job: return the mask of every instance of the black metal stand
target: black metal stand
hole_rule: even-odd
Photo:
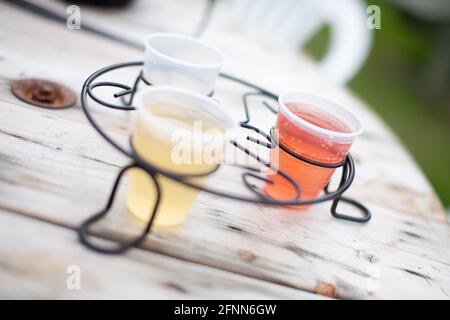
[[[319,163],[295,153],[277,140],[272,129],[269,134],[250,124],[249,97],[260,97],[267,99],[261,103],[271,112],[277,115],[277,110],[271,106],[267,100],[277,101],[276,95],[253,84],[229,75],[221,74],[221,78],[238,83],[253,90],[243,95],[243,104],[246,118],[240,122],[241,127],[254,131],[262,138],[260,140],[247,135],[247,140],[268,148],[273,148],[277,146],[292,157],[312,165],[327,168],[336,168],[343,167],[338,188],[334,191],[329,191],[329,186],[325,187],[323,195],[313,199],[300,200],[301,188],[289,175],[277,168],[234,140],[229,142],[240,150],[256,160],[263,166],[275,172],[285,179],[295,191],[295,195],[292,199],[284,200],[277,200],[270,197],[252,183],[251,179],[270,182],[272,181],[261,175],[262,169],[246,168],[242,175],[242,180],[245,186],[254,193],[254,197],[248,197],[218,189],[208,188],[198,185],[190,180],[194,175],[182,175],[161,169],[142,159],[134,150],[131,141],[129,150],[118,143],[100,127],[90,112],[88,105],[88,97],[106,107],[126,111],[136,110],[132,105],[134,96],[141,82],[147,85],[151,85],[143,76],[140,70],[132,86],[114,82],[94,82],[97,78],[117,69],[142,66],[144,62],[129,62],[109,66],[101,69],[92,74],[84,83],[81,94],[81,102],[82,108],[88,120],[98,133],[109,143],[132,160],[132,163],[121,169],[114,183],[108,202],[104,209],[92,216],[81,224],[78,230],[80,241],[89,248],[102,253],[121,253],[143,241],[150,231],[158,210],[161,192],[158,181],[158,176],[164,176],[192,188],[230,199],[258,204],[285,206],[309,205],[332,200],[331,213],[336,218],[355,222],[364,223],[370,220],[372,214],[365,206],[355,200],[344,197],[343,193],[350,187],[355,175],[355,166],[352,158],[349,153],[343,162],[336,164]],[[156,201],[149,220],[141,234],[135,238],[112,248],[101,247],[89,241],[87,230],[89,226],[104,217],[112,206],[120,180],[130,168],[139,168],[145,170],[155,185],[157,194]],[[114,87],[122,89],[119,93],[114,94],[114,98],[120,98],[122,104],[111,104],[95,96],[94,89],[103,86]],[[353,216],[336,212],[340,201],[354,206],[361,211],[362,217]],[[194,177],[209,175],[219,169],[219,164],[214,170],[196,175]]]

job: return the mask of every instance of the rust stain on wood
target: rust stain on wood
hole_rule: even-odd
[[[246,261],[253,261],[257,259],[259,257],[256,254],[250,251],[244,249],[240,249],[239,251],[238,249],[238,256],[242,259]]]
[[[335,298],[337,295],[337,291],[335,287],[330,283],[323,282],[319,282],[316,287],[315,292],[318,294],[329,297]]]

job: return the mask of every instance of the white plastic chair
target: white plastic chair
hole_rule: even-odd
[[[294,50],[301,47],[319,31],[324,24],[329,24],[331,31],[331,40],[324,58],[319,62],[320,67],[327,76],[339,83],[346,83],[356,74],[366,59],[372,43],[372,34],[366,25],[367,16],[364,4],[359,0],[244,0],[231,0],[231,7],[237,13],[245,28],[252,35],[275,46],[288,46]]]

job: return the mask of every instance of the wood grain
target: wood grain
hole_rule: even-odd
[[[314,74],[314,67],[290,53],[267,52],[237,39],[236,35],[215,36],[211,30],[207,36],[225,51],[230,58],[226,70],[279,92],[300,87],[304,90],[321,94],[345,104],[364,119],[366,131],[352,149],[357,165],[357,178],[349,194],[368,205],[375,217],[365,226],[334,220],[329,214],[329,203],[315,206],[305,213],[296,213],[286,209],[250,205],[201,194],[184,225],[175,230],[156,230],[140,248],[193,263],[208,266],[291,288],[323,293],[323,288],[334,287],[338,298],[435,298],[450,299],[450,232],[444,212],[428,182],[396,138],[368,108],[345,90],[327,82]],[[38,75],[60,81],[78,91],[85,77],[101,66],[122,61],[139,59],[141,52],[88,33],[68,30],[62,26],[0,4],[1,43],[0,48],[0,159],[0,209],[74,229],[85,218],[100,208],[106,199],[115,175],[127,160],[116,152],[100,138],[88,124],[79,108],[56,111],[34,108],[16,100],[9,92],[10,80],[20,77]],[[124,206],[127,181],[124,181],[116,204],[108,219],[95,229],[95,235],[105,239],[118,240],[136,233],[143,227],[129,215]],[[126,144],[130,115],[94,107],[95,115],[117,140]],[[242,115],[240,96],[244,88],[222,81],[218,84],[217,97],[226,105]],[[209,180],[210,185],[226,188],[234,187],[236,192],[247,192],[239,187],[239,178],[233,170],[225,166]],[[260,125],[270,125],[271,119],[264,112],[254,111],[254,119]],[[135,71],[120,75],[131,81]],[[258,67],[262,63],[266,68],[263,77]],[[143,251],[136,248],[130,254]],[[32,51],[34,60],[28,59]],[[230,46],[232,39],[236,45]]]
[[[17,299],[185,299],[234,299],[238,297],[244,299],[323,299],[324,297],[245,277],[141,250],[135,250],[130,254],[114,257],[96,254],[79,246],[77,238],[72,230],[26,218],[0,210],[0,283],[0,298]],[[80,289],[69,289],[67,282],[70,274],[67,269],[72,265],[80,268]]]
[[[204,38],[221,49],[226,55],[224,71],[255,83],[276,93],[293,90],[316,94],[337,102],[349,108],[364,120],[365,132],[352,149],[358,162],[358,176],[366,175],[355,182],[355,188],[371,201],[384,204],[395,210],[433,217],[442,221],[447,221],[447,215],[427,180],[417,165],[388,127],[360,100],[343,88],[323,77],[313,63],[303,55],[263,43],[257,43],[242,32],[242,22],[229,10],[227,1],[219,1]],[[142,1],[125,11],[113,14],[102,12],[89,6],[80,6],[85,23],[126,39],[143,44],[146,35],[152,32],[179,32],[190,33],[198,21],[198,15],[205,1],[200,0],[190,0],[186,1],[171,0],[167,1]],[[220,88],[217,92],[218,96],[225,104],[239,107],[235,110],[242,118],[239,89],[228,83],[219,84]],[[64,15],[66,7],[58,1],[46,0],[36,2]],[[262,122],[267,119],[267,114],[256,113],[252,116]],[[358,148],[369,148],[370,152],[360,155]],[[181,20],[170,18],[178,15]],[[357,185],[357,181],[364,181],[362,185]],[[118,56],[125,56],[119,51]],[[384,179],[380,181],[380,174]],[[138,59],[143,59],[141,54]],[[101,47],[98,54],[102,52]]]

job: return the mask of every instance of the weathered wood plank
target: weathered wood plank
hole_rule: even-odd
[[[0,210],[0,298],[15,299],[176,299],[293,299],[316,299],[324,297],[245,277],[141,250],[136,250],[124,256],[114,257],[96,254],[79,246],[77,238],[72,230],[26,218]],[[70,275],[67,271],[70,266],[78,266],[80,273],[80,289],[70,289],[66,286]]]
[[[220,1],[204,37],[225,52],[227,59],[224,71],[242,77],[272,90],[276,93],[291,90],[303,91],[325,96],[342,104],[356,112],[364,121],[365,133],[352,149],[358,157],[358,178],[354,188],[361,192],[365,199],[381,204],[398,211],[433,217],[447,222],[447,216],[430,185],[416,164],[387,126],[363,103],[347,91],[324,78],[307,58],[296,53],[254,42],[243,34],[240,28],[240,21],[228,10],[226,1]],[[205,1],[192,0],[188,1],[171,0],[169,1],[146,1],[132,6],[124,12],[112,13],[105,13],[88,6],[81,6],[82,15],[85,23],[141,44],[148,33],[162,31],[191,32],[187,26],[195,26]],[[230,84],[224,84],[217,92],[220,99],[230,105],[240,105],[239,94],[234,90],[229,91]],[[35,2],[65,15],[65,5],[53,0]],[[358,148],[362,147],[372,149],[367,155],[358,155]],[[180,16],[182,20],[170,18],[174,16]],[[380,176],[384,177],[383,181],[379,181]]]
[[[349,193],[367,203],[375,215],[369,224],[360,226],[335,220],[328,215],[328,204],[316,206],[306,213],[297,214],[288,210],[235,203],[203,194],[197,202],[185,224],[176,230],[155,232],[144,245],[146,249],[292,287],[315,291],[319,283],[328,282],[335,286],[340,298],[448,298],[450,286],[449,226],[439,221],[443,212],[427,182],[404,150],[377,118],[355,99],[341,90],[331,89],[330,93],[362,114],[367,126],[366,133],[353,149],[358,165],[357,181]],[[0,208],[74,228],[84,218],[102,206],[118,167],[126,161],[103,142],[87,124],[80,110],[49,111],[26,106],[12,97],[6,80],[0,90],[0,162],[3,169],[0,173]],[[99,48],[115,47],[111,42],[94,36],[73,32],[2,5],[0,23],[5,25],[2,46],[1,76],[16,78],[19,70],[35,70],[28,60],[28,52],[20,49],[30,39],[46,44],[38,47],[40,64],[54,66],[48,76],[71,77],[69,83],[76,89],[87,74],[102,65],[127,59],[137,53],[127,49],[117,49],[116,61],[112,50],[105,59]],[[129,216],[124,208],[125,188],[122,188],[118,203],[108,220],[96,230],[96,234],[109,239],[118,239],[137,231],[141,226]],[[291,73],[284,63],[270,67],[269,55],[262,55],[273,76],[280,67],[284,71],[281,78],[265,77],[259,79],[268,87],[280,90],[285,86],[292,89],[294,83],[307,84],[293,63]],[[97,114],[118,139],[127,140],[123,134],[129,119],[102,111]],[[220,82],[217,96],[233,108],[239,108],[239,89],[225,82]],[[210,180],[212,185],[229,184],[236,176],[228,181],[221,178],[228,175],[225,167]],[[44,32],[34,34],[32,30],[21,38],[21,24],[31,23]],[[76,57],[80,41],[91,50],[82,60]],[[258,79],[248,64],[242,71],[249,79]],[[62,37],[67,49],[54,55],[61,44]],[[403,165],[391,167],[392,159]],[[57,66],[68,71],[60,74]],[[71,42],[78,44],[71,49]],[[66,61],[74,64],[69,68]]]
[[[104,32],[115,34],[133,41],[142,43],[144,38],[151,32],[175,32],[189,34],[196,32],[202,17],[202,15],[208,0],[187,0],[151,1],[137,1],[123,10],[107,10],[88,5],[78,4],[81,9],[81,23],[90,25]],[[30,2],[52,10],[65,16],[69,15],[66,11],[67,7],[72,4],[63,3],[52,0],[31,0]]]
[[[178,230],[167,232],[160,231],[145,244],[146,248],[178,257],[259,278],[314,290],[318,282],[330,282],[335,284],[341,297],[365,297],[366,292],[353,289],[341,279],[350,279],[364,288],[367,282],[376,281],[377,274],[387,266],[387,273],[398,279],[400,275],[423,270],[446,290],[448,271],[448,243],[443,235],[448,234],[448,226],[431,221],[427,228],[423,228],[423,221],[416,217],[394,213],[382,208],[375,208],[376,215],[370,225],[358,227],[339,222],[323,214],[325,206],[316,212],[298,215],[287,211],[258,207],[226,202],[204,194],[199,200],[185,225]],[[71,227],[76,227],[80,220],[98,209],[106,197],[115,174],[122,159],[116,156],[109,157],[111,164],[103,163],[100,159],[114,154],[109,148],[103,149],[99,147],[102,143],[92,131],[89,135],[84,125],[70,120],[50,118],[40,109],[28,109],[4,103],[1,109],[4,121],[0,150],[8,150],[9,154],[2,153],[0,157],[2,165],[0,195],[1,206],[19,213],[37,217]],[[125,197],[122,191],[119,203],[104,226],[97,233],[107,238],[118,239],[137,232],[141,226],[127,214],[123,206]],[[34,127],[26,121],[26,116],[40,123],[41,127]],[[422,278],[404,280],[421,286]],[[59,136],[64,136],[65,143],[60,142]],[[81,148],[87,143],[93,148]],[[328,279],[334,273],[336,278]],[[211,208],[211,203],[215,203],[215,208]]]
[[[248,41],[243,41],[237,37],[235,28],[230,27],[232,23],[223,10],[216,14],[208,34],[213,42],[219,41],[218,45],[226,52],[229,61],[225,67],[232,70],[236,69],[236,74],[249,78],[267,86],[277,92],[285,90],[302,88],[302,90],[322,94],[326,92],[331,97],[354,109],[364,118],[366,126],[366,134],[361,138],[373,140],[377,147],[366,161],[370,166],[368,171],[371,175],[372,180],[376,179],[381,173],[388,178],[393,177],[392,181],[379,181],[375,184],[371,183],[365,190],[375,190],[366,195],[378,203],[383,202],[400,211],[411,211],[422,214],[433,215],[438,219],[447,220],[440,204],[430,186],[410,157],[402,148],[398,148],[399,143],[382,123],[358,101],[345,91],[329,83],[313,72],[311,64],[306,63],[305,59],[298,55],[284,52],[275,52],[264,50],[260,47],[248,45]],[[127,25],[115,16],[111,17],[116,25],[122,25],[122,31],[127,35],[141,31],[160,30],[176,27],[172,20],[159,18],[170,11],[167,6],[178,11],[184,8],[185,2],[175,1],[169,1],[170,5],[150,1],[139,6],[152,6],[149,8],[139,7],[139,10],[131,9],[126,12],[130,15],[146,15],[146,20],[139,16],[134,17],[139,23]],[[125,56],[139,57],[134,50],[127,50],[123,48],[113,50],[111,42],[107,41],[98,46],[99,61],[91,55],[90,60],[92,65],[102,63],[105,53],[118,52],[116,57]],[[85,32],[81,41],[78,36],[73,39],[74,44],[82,42],[89,48],[95,47],[96,39]],[[56,50],[48,50],[47,41],[41,41],[42,50],[47,51],[44,56],[40,57],[43,61],[53,61],[56,56]],[[23,63],[11,69],[17,74],[36,68]],[[58,2],[50,1],[42,2],[64,14],[65,7]],[[79,70],[85,70],[86,76],[96,68],[88,69],[89,63],[84,63],[77,70],[71,73],[74,80]],[[93,23],[91,9],[83,7],[82,11],[88,23]],[[57,36],[73,35],[82,31],[76,30],[57,30]],[[372,168],[370,158],[385,162],[377,173],[376,167]],[[80,57],[76,50],[64,52],[66,58],[71,60]],[[258,65],[264,65],[267,69],[266,76],[261,77]],[[235,103],[240,100],[229,100],[227,94],[219,96],[226,102]],[[387,144],[393,146],[387,150],[380,150],[379,146]],[[107,56],[109,61],[116,62],[121,59]],[[397,166],[391,164],[395,161],[399,161],[403,165]],[[25,39],[26,44],[32,41],[32,36]],[[97,25],[107,18],[103,15]],[[11,31],[19,32],[21,25]],[[358,167],[358,175],[365,168]],[[131,80],[131,75],[127,73],[126,78]],[[108,123],[109,119],[104,118],[102,122]],[[280,77],[270,76],[280,73]],[[381,192],[387,188],[390,192]],[[275,53],[279,58],[273,59]],[[288,70],[291,72],[279,72],[283,70]],[[49,36],[42,35],[44,40]],[[21,42],[18,47],[25,45]],[[366,143],[369,148],[373,145]],[[389,170],[386,175],[384,170]]]

